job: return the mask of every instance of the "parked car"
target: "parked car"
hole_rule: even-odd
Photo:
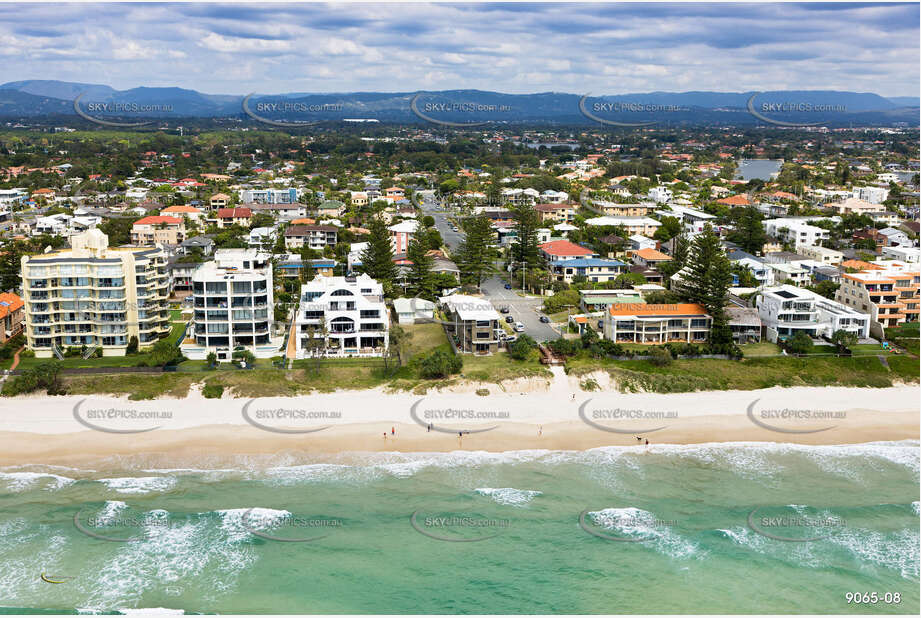
[[[508,336],[504,338],[505,343],[508,344],[517,341],[518,338],[517,335],[508,335]]]
[[[597,323],[597,327],[599,330],[603,330],[603,320],[599,320]]]
[[[512,289],[512,285],[508,283],[507,282],[504,286],[505,289],[510,290]]]
[[[539,321],[543,323],[549,323],[550,321],[549,317],[545,316],[546,315],[542,315],[539,317]]]
[[[526,329],[525,328],[524,324],[520,322],[515,322],[514,326],[514,330],[517,332],[522,332]]]
[[[512,323],[514,322],[514,318],[510,315],[505,317],[505,322],[508,323]]]
[[[510,311],[509,307],[505,306],[500,308],[500,312],[504,314],[508,314]]]

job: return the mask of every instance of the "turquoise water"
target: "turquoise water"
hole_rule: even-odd
[[[527,451],[500,453],[363,454],[321,459],[297,455],[208,462],[210,470],[165,470],[154,460],[119,460],[92,471],[25,465],[0,471],[0,612],[103,612],[156,607],[208,613],[919,613],[919,462],[917,441],[828,447],[758,444],[635,447],[613,447],[582,452]],[[877,605],[848,605],[847,592],[878,592]],[[886,592],[900,594],[900,602],[882,603]],[[90,534],[135,541],[104,541]]]

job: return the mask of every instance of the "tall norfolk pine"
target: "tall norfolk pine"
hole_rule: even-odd
[[[682,288],[686,296],[692,301],[701,304],[713,318],[713,327],[710,334],[710,344],[715,345],[723,345],[731,342],[731,334],[724,308],[728,297],[728,290],[732,281],[731,264],[720,244],[719,238],[708,223],[704,229],[694,240],[690,248],[686,273],[683,277],[684,281]]]
[[[396,266],[393,261],[393,250],[389,231],[382,217],[378,216],[371,220],[369,227],[368,246],[361,255],[362,265],[362,271],[387,287],[391,286],[396,276]]]

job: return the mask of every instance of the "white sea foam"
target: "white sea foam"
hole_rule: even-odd
[[[535,490],[525,490],[513,488],[476,488],[475,492],[482,495],[490,497],[497,503],[502,505],[517,506],[523,506],[529,503],[536,497],[542,495],[542,492]]]
[[[56,490],[74,483],[75,479],[60,475],[43,472],[23,472],[0,472],[0,480],[4,485],[6,490],[13,492],[20,492],[40,487],[46,490]]]
[[[229,541],[241,541],[251,538],[250,534],[243,525],[243,515],[250,511],[245,523],[251,528],[259,530],[264,530],[272,527],[283,518],[291,515],[290,511],[259,507],[253,507],[252,509],[246,508],[227,509],[214,511],[222,518],[220,528],[226,533]]]
[[[588,513],[594,523],[624,538],[643,540],[642,544],[653,548],[658,552],[673,558],[703,557],[705,554],[696,543],[682,536],[673,529],[670,522],[660,521],[653,513],[634,507],[622,507],[618,508],[606,508],[599,511]]]
[[[177,481],[176,477],[162,476],[154,477],[128,477],[99,479],[99,482],[104,483],[108,487],[120,493],[127,494],[145,494],[155,492],[162,492],[170,490],[176,485]]]

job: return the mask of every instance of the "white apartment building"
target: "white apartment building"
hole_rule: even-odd
[[[889,190],[888,188],[877,187],[873,186],[864,186],[862,187],[855,187],[852,192],[852,197],[858,200],[862,200],[871,204],[880,204],[888,198]]]
[[[23,256],[21,261],[27,344],[37,357],[46,358],[62,353],[64,348],[85,346],[91,350],[101,346],[104,356],[124,356],[131,337],[137,337],[140,347],[149,346],[170,333],[170,322],[167,301],[170,286],[166,255],[160,248],[108,248],[108,236],[96,228],[71,237],[71,249],[34,256]]]
[[[836,265],[841,263],[844,258],[844,254],[836,250],[819,246],[809,246],[801,248],[800,253],[805,256],[813,259],[826,265]]]
[[[778,218],[763,221],[763,225],[767,235],[778,239],[784,242],[793,243],[796,248],[817,245],[820,241],[830,239],[830,232],[822,228],[808,224],[803,219]]]
[[[916,247],[904,246],[892,246],[881,248],[881,254],[883,258],[898,260],[911,264],[917,264],[921,263],[921,249]]]
[[[203,360],[211,351],[215,353],[219,361],[230,361],[235,350],[248,350],[258,358],[269,358],[279,354],[280,340],[272,336],[274,313],[271,255],[256,249],[217,249],[213,261],[204,263],[192,273],[192,292],[193,318],[186,340],[181,346],[182,353],[190,359]]]
[[[389,315],[385,304],[382,285],[367,275],[363,274],[357,276],[335,277],[318,277],[302,286],[300,302],[295,319],[295,354],[298,359],[321,357],[367,357],[384,356],[389,344]]]
[[[241,203],[274,204],[293,204],[298,202],[301,194],[297,188],[290,187],[276,189],[272,188],[252,189],[239,190],[239,194]]]
[[[855,333],[861,338],[868,338],[871,319],[869,314],[859,312],[843,304],[807,290],[789,285],[782,285],[777,287],[763,289],[756,302],[759,316],[766,329],[766,337],[771,343],[786,339],[801,331],[812,337],[831,336],[837,329]]]
[[[657,203],[667,203],[673,199],[673,192],[667,187],[661,186],[657,186],[650,189],[647,197]]]

